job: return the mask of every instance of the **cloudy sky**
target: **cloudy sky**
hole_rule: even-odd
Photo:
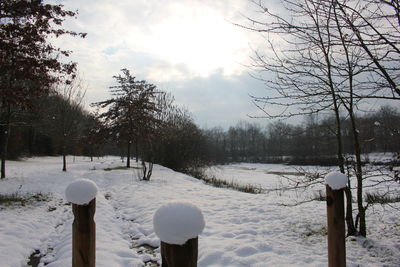
[[[88,1],[74,0],[60,0],[67,9],[80,11],[77,19],[70,19],[63,25],[68,29],[89,33],[85,39],[67,37],[57,40],[59,46],[73,51],[72,59],[78,63],[80,73],[87,85],[86,103],[104,100],[109,97],[108,86],[115,84],[112,76],[120,73],[120,68],[128,68],[134,76],[157,85],[161,89],[172,93],[178,105],[187,107],[192,114],[199,126],[210,128],[216,126],[228,127],[242,120],[250,120],[247,115],[257,115],[258,111],[251,102],[249,94],[261,95],[265,94],[262,83],[250,77],[248,67],[252,51],[260,46],[261,38],[257,34],[246,31],[232,24],[232,22],[239,23],[243,21],[243,14],[251,15],[256,9],[246,0],[125,0],[92,0]],[[257,123],[264,124],[259,119]]]

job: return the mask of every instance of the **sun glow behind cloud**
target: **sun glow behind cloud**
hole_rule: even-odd
[[[197,9],[179,4],[175,4],[170,8],[174,11],[168,18],[161,23],[150,27],[151,32],[143,47],[148,52],[153,53],[174,65],[181,64],[186,66],[191,74],[201,76],[207,76],[217,70],[222,70],[225,75],[231,75],[242,71],[243,67],[239,63],[247,59],[247,54],[243,52],[248,49],[247,40],[234,26],[225,20],[221,14],[207,7]]]
[[[119,1],[112,4],[105,0],[99,0],[98,5],[78,5],[77,0],[67,0],[65,3],[78,7],[80,12],[78,20],[73,21],[71,26],[78,31],[89,32],[84,44],[72,43],[72,51],[79,51],[85,47],[96,54],[91,53],[91,57],[101,57],[108,65],[120,63],[127,67],[137,68],[135,55],[142,54],[158,61],[139,68],[142,70],[146,69],[146,78],[159,77],[159,82],[187,79],[195,77],[207,77],[216,71],[228,76],[240,74],[247,68],[242,65],[249,61],[250,50],[249,45],[251,41],[247,32],[234,25],[230,21],[237,22],[238,13],[242,6],[242,1],[236,2],[236,6],[231,3],[230,8],[222,7],[220,2],[191,0],[141,1]],[[129,62],[128,66],[125,62]]]

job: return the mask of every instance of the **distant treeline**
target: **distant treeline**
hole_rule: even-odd
[[[66,98],[63,94],[54,92],[49,95],[36,99],[32,109],[16,109],[12,111],[13,119],[9,133],[8,150],[7,159],[14,159],[36,156],[79,155],[91,157],[100,157],[106,155],[117,155],[126,159],[127,151],[127,145],[125,141],[119,134],[115,135],[102,122],[98,120],[96,114],[90,113],[83,108],[81,104],[70,98]],[[150,149],[148,142],[141,142],[139,138],[133,140],[130,146],[132,158],[140,158],[164,165],[175,170],[186,172],[190,169],[208,164],[207,155],[207,146],[205,134],[193,121],[189,113],[185,109],[169,108],[169,114],[162,125],[153,133],[154,137]]]
[[[337,165],[336,153],[335,124],[334,118],[327,118],[319,119],[315,116],[305,117],[303,124],[293,125],[280,121],[271,123],[264,129],[256,124],[241,123],[225,131],[219,127],[206,131],[208,143],[209,159],[218,164],[233,162],[259,162],[263,163],[284,162],[294,164],[306,164]],[[386,105],[378,111],[359,117],[357,121],[363,153],[380,152],[400,152],[400,113],[392,107]],[[343,147],[345,154],[353,154],[353,137],[349,120],[343,118],[341,123],[342,127]]]
[[[337,164],[336,159],[335,126],[333,118],[327,118],[319,119],[315,116],[306,117],[303,124],[294,125],[280,121],[271,123],[263,128],[257,124],[242,122],[225,130],[218,128],[203,130],[198,128],[187,113],[167,126],[153,145],[155,152],[152,156],[155,162],[177,170],[184,170],[193,166],[199,166],[237,162],[254,162],[266,163],[283,162],[295,164],[310,164],[333,165]],[[47,155],[61,155],[64,148],[66,154],[90,156],[117,155],[126,156],[126,145],[110,139],[105,139],[95,130],[100,127],[94,116],[85,110],[79,105],[75,106],[58,94],[53,94],[37,100],[36,109],[15,112],[14,122],[11,127],[8,151],[8,157],[13,160],[24,156]],[[400,152],[400,114],[396,109],[386,106],[376,112],[365,115],[358,118],[358,125],[364,153],[377,152]],[[342,125],[344,148],[344,153],[353,154],[352,134],[347,119],[343,118]],[[141,156],[141,144],[133,144],[133,156]]]
[[[17,110],[13,110],[13,123],[11,126],[8,147],[8,159],[15,159],[26,156],[61,155],[64,145],[67,154],[82,155],[88,155],[90,150],[90,142],[88,134],[94,122],[94,116],[79,106],[74,106],[58,94],[52,94],[38,99],[37,99],[33,109]]]

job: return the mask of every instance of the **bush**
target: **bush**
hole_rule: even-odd
[[[207,165],[208,161],[205,149],[206,149],[206,140],[204,135],[200,129],[198,128],[189,115],[183,112],[182,114],[171,117],[162,130],[158,139],[154,144],[154,152],[153,154],[154,162],[177,171],[191,174],[194,170]]]
[[[314,197],[313,195],[312,200],[319,201],[326,201],[326,194],[321,190],[317,191],[319,192],[314,193]]]
[[[220,188],[227,188],[242,192],[256,194],[262,193],[265,191],[260,187],[258,187],[250,184],[244,185],[238,183],[233,181],[234,180],[229,181],[221,179],[219,179],[214,176],[207,175],[204,168],[193,168],[188,171],[187,174],[191,175],[191,176],[200,180],[204,181],[204,183]]]
[[[29,194],[22,195],[18,193],[6,194],[0,194],[0,205],[6,206],[15,205],[19,205],[23,206],[34,203],[34,202],[45,201],[49,201],[51,196],[48,194],[44,194],[40,192],[39,193]]]
[[[400,202],[400,195],[381,194],[377,193],[378,192],[375,192],[371,193],[366,193],[365,200],[368,204],[387,204]]]

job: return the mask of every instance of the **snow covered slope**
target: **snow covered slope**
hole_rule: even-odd
[[[199,237],[199,266],[327,266],[326,223],[326,207],[324,202],[315,201],[292,207],[281,206],[297,197],[295,192],[282,194],[278,192],[254,195],[231,190],[211,187],[198,180],[158,165],[154,166],[153,176],[149,182],[139,181],[134,169],[103,171],[107,168],[123,165],[119,159],[114,157],[101,158],[91,163],[88,158],[77,157],[73,164],[71,156],[68,172],[61,172],[61,158],[53,157],[43,157],[8,163],[8,178],[0,182],[0,194],[17,192],[19,195],[39,193],[46,195],[50,194],[49,200],[14,206],[0,204],[0,267],[26,266],[30,256],[36,249],[41,252],[40,266],[61,267],[71,266],[71,235],[73,215],[64,195],[65,188],[74,180],[80,178],[90,179],[97,184],[99,191],[96,199],[97,253],[96,262],[98,267],[149,266],[160,263],[159,240],[153,231],[153,215],[160,206],[171,201],[182,201],[191,203],[201,208],[206,224],[203,232]],[[369,239],[347,239],[347,266],[400,266],[400,237],[399,210],[384,211],[380,206],[374,206],[368,216],[368,229]],[[288,167],[281,165],[241,164],[220,167],[219,173],[235,174],[235,180],[274,187],[278,185],[279,180],[276,175],[271,174],[271,170],[279,171]]]

